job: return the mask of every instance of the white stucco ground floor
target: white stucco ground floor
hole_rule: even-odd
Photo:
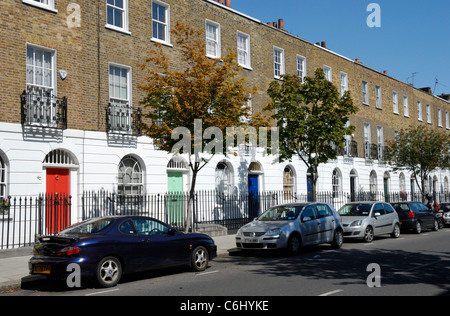
[[[169,154],[157,149],[149,138],[144,136],[139,137],[101,132],[77,130],[54,130],[29,127],[25,128],[18,124],[0,123],[0,158],[1,166],[0,191],[2,199],[10,196],[34,196],[51,191],[61,190],[72,196],[73,214],[74,220],[79,218],[82,192],[103,190],[120,194],[131,195],[187,191],[192,177],[185,157],[174,158]],[[225,193],[244,193],[250,191],[264,192],[269,191],[308,193],[309,188],[308,171],[304,163],[297,158],[287,162],[274,162],[275,157],[264,155],[262,149],[241,148],[239,155],[215,155],[199,173],[196,190],[219,190]],[[358,192],[362,191],[401,192],[409,192],[418,190],[409,171],[395,172],[383,162],[355,157],[340,157],[319,167],[318,192]],[[450,170],[440,170],[433,173],[427,181],[428,192],[448,193]]]

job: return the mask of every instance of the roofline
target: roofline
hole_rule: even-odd
[[[383,72],[370,67],[362,63],[342,55],[329,49],[316,44],[302,38],[296,35],[290,33],[285,30],[274,27],[262,22],[262,21],[257,19],[218,2],[213,0],[203,0],[209,3],[243,17],[266,27],[292,37],[320,49],[354,64],[360,66],[384,76],[394,80],[418,91],[418,92],[426,94],[446,103],[450,104],[450,101],[443,99],[436,95],[427,93],[419,88],[417,88],[412,85],[391,76],[390,76]]]

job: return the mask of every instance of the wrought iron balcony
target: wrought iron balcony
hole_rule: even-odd
[[[51,90],[36,88],[24,90],[21,96],[21,121],[23,126],[34,126],[44,128],[67,129],[67,98],[65,97],[59,98],[53,95]]]
[[[372,144],[368,142],[365,142],[365,148],[364,146],[365,152],[365,157],[366,159],[375,160],[379,159],[378,152],[378,145],[376,144]]]
[[[142,134],[141,129],[142,114],[140,108],[134,109],[130,106],[128,102],[111,101],[106,109],[106,113],[107,133],[114,133],[128,135],[140,136]]]
[[[344,147],[340,148],[337,149],[337,154],[338,156],[351,157],[357,157],[358,155],[357,142],[353,140],[344,140]]]

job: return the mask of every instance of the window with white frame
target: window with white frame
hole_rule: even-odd
[[[303,82],[303,81],[306,76],[306,58],[302,56],[298,55],[297,56],[297,75],[299,79]]]
[[[0,155],[0,202],[6,198],[7,196],[7,192],[6,173],[7,175],[6,165],[2,157]]]
[[[394,91],[393,92],[392,96],[393,100],[393,113],[395,114],[399,114],[398,99],[398,93]]]
[[[124,66],[113,64],[109,64],[109,83],[110,125],[110,130],[118,132],[130,132],[132,128],[132,107],[130,94],[131,68]]]
[[[409,117],[409,105],[408,96],[404,95],[403,97],[403,101],[404,115],[405,117]]]
[[[233,176],[232,170],[226,162],[219,162],[216,167],[215,172],[215,183],[217,192],[221,194],[232,194],[233,182],[232,176]]]
[[[45,48],[28,44],[26,55],[26,91],[27,95],[26,100],[26,115],[25,119],[27,123],[32,125],[36,124],[39,125],[52,126],[56,120],[56,91],[56,51]]]
[[[159,42],[164,43],[170,44],[170,6],[162,2],[153,0],[152,5],[152,40]]]
[[[368,82],[364,81],[362,81],[362,98],[363,104],[368,105],[369,105],[369,86]]]
[[[138,160],[134,157],[128,155],[121,160],[118,167],[118,194],[125,196],[137,196],[142,195],[144,191],[143,176],[143,171],[141,166]]]
[[[446,110],[445,115],[446,129],[450,129],[450,116],[448,110],[447,112]]]
[[[295,173],[292,167],[287,165],[284,169],[283,174],[283,191],[285,199],[292,199],[292,198],[295,193]]]
[[[250,41],[250,35],[246,34],[239,31],[237,33],[237,54],[238,64],[246,68],[251,68]]]
[[[279,79],[280,79],[283,74],[284,76],[285,71],[284,56],[284,49],[278,47],[274,47],[274,78]]]
[[[326,65],[324,65],[324,74],[326,79],[331,82],[332,80],[332,71],[331,67],[330,67]]]
[[[384,160],[384,154],[383,156],[384,150],[384,131],[382,126],[377,126],[377,133],[378,151],[378,159],[380,160]]]
[[[337,168],[333,170],[332,175],[332,189],[333,197],[338,197],[340,192],[342,191],[342,175],[341,171]]]
[[[376,105],[377,110],[378,109],[382,109],[382,96],[381,87],[379,86],[375,86]]]
[[[442,112],[440,108],[438,108],[438,127],[442,127]]]
[[[422,106],[421,101],[418,101],[417,104],[418,119],[419,121],[423,121]]]
[[[426,106],[427,116],[427,123],[430,124],[432,123],[431,114],[431,107],[428,103]]]
[[[121,31],[128,32],[128,0],[107,0],[106,6],[107,12],[107,22],[106,26],[113,29]]]
[[[348,77],[347,73],[342,72],[340,73],[341,91],[341,95],[342,97],[347,90],[348,92]]]
[[[57,12],[57,10],[55,8],[55,4],[54,0],[22,0],[22,2],[28,4],[44,9],[55,12]]]
[[[221,43],[220,28],[220,24],[217,23],[209,20],[206,20],[206,53],[208,57],[215,58],[220,58],[221,56]]]

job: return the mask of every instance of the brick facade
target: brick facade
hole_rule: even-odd
[[[110,98],[109,66],[116,65],[127,68],[131,79],[130,98],[133,108],[137,108],[145,95],[136,87],[144,81],[145,74],[138,65],[144,62],[148,51],[154,47],[152,36],[152,1],[126,1],[126,28],[120,29],[108,26],[107,18],[106,1],[81,1],[58,0],[53,7],[43,7],[33,0],[9,0],[0,2],[0,46],[2,74],[0,78],[0,104],[2,111],[0,123],[21,124],[20,95],[26,89],[27,45],[52,51],[55,55],[55,88],[58,97],[68,97],[67,131],[62,132],[65,137],[67,133],[74,139],[84,132],[94,132],[103,142],[106,129],[106,111]],[[170,27],[178,21],[205,30],[206,19],[220,25],[220,44],[222,57],[230,50],[237,50],[237,37],[238,31],[248,35],[250,40],[251,65],[241,71],[248,85],[261,87],[259,92],[251,97],[254,111],[261,110],[269,101],[266,91],[274,76],[274,47],[284,49],[285,73],[296,74],[296,55],[305,56],[307,75],[313,75],[315,68],[331,67],[332,81],[340,90],[341,71],[348,75],[348,88],[359,111],[349,119],[356,128],[352,138],[358,143],[358,158],[364,158],[364,123],[371,124],[371,143],[377,144],[377,126],[383,127],[384,139],[393,139],[395,131],[409,126],[426,125],[431,128],[449,133],[450,127],[446,121],[450,108],[450,102],[430,94],[366,66],[362,63],[339,55],[320,45],[308,42],[281,28],[282,21],[277,21],[278,28],[238,12],[213,0],[157,0],[153,2],[170,6]],[[130,152],[129,148],[118,148],[110,162],[115,167],[110,172],[111,176],[105,183],[114,182],[120,157]],[[179,50],[173,40],[162,47],[173,62],[173,67],[183,67],[178,63]],[[362,99],[362,81],[367,81],[369,89],[369,103],[365,106]],[[84,149],[72,150],[81,165],[88,156]],[[381,87],[382,109],[376,108],[375,86]],[[89,168],[79,170],[78,178],[88,181]],[[398,94],[398,114],[393,111],[393,90]],[[405,116],[403,108],[403,95],[408,97],[409,115]],[[417,101],[422,103],[422,121],[418,120]],[[47,152],[55,147],[53,142],[45,143],[45,136],[40,140],[47,145]],[[138,148],[138,152],[164,157],[160,154]],[[431,124],[427,123],[427,103],[431,110]],[[61,69],[67,72],[67,77],[63,80],[58,73]],[[438,126],[438,108],[441,112],[442,126]],[[150,164],[166,166],[168,161],[164,161]],[[0,154],[7,152],[3,143]],[[148,147],[149,140],[139,140]],[[43,152],[36,161],[42,162]],[[157,185],[167,185],[162,180]],[[114,147],[120,147],[120,143],[115,143]],[[85,137],[77,145],[86,141]],[[126,143],[124,147],[133,147]],[[79,193],[83,189],[80,183]],[[151,168],[147,167],[148,175]]]

